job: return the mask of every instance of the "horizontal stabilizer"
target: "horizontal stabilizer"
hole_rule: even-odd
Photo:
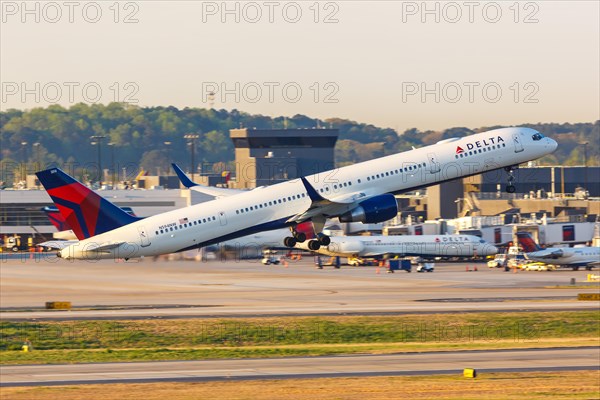
[[[71,245],[78,243],[80,241],[72,240],[55,240],[53,241],[48,241],[37,244],[37,246],[45,248],[57,250],[61,250]]]

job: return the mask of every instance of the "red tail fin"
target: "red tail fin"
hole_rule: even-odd
[[[38,178],[54,202],[64,220],[80,240],[94,236],[115,229],[133,222],[139,219],[130,215],[112,203],[97,194],[58,168],[53,168],[48,170],[37,172]]]
[[[543,249],[535,242],[530,233],[526,232],[517,232],[517,236],[519,244],[523,249],[524,252],[528,253],[538,251]]]
[[[48,206],[41,208],[46,214],[50,221],[57,229],[60,232],[70,229],[67,225],[65,220],[60,213],[57,207]]]

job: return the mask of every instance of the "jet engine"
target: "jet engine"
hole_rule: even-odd
[[[363,201],[355,208],[343,214],[339,218],[340,222],[351,222],[374,223],[378,223],[386,221],[395,217],[398,212],[398,206],[395,197],[391,194],[384,194]]]

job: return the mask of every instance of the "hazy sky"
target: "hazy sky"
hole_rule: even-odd
[[[474,2],[339,1],[257,2],[144,1],[50,2],[2,1],[0,68],[2,87],[1,108],[26,109],[56,103],[66,106],[80,102],[121,100],[144,106],[209,107],[208,93],[215,90],[214,107],[271,115],[293,115],[299,113],[321,118],[340,117],[403,130],[407,128],[440,129],[455,126],[477,127],[487,125],[532,122],[588,122],[600,119],[600,6],[598,1]]]

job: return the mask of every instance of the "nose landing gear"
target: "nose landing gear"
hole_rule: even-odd
[[[514,172],[517,167],[515,166],[511,166],[509,167],[505,167],[505,170],[508,174],[508,183],[505,188],[506,192],[509,193],[515,193],[516,189],[516,188],[513,183],[515,179]]]

